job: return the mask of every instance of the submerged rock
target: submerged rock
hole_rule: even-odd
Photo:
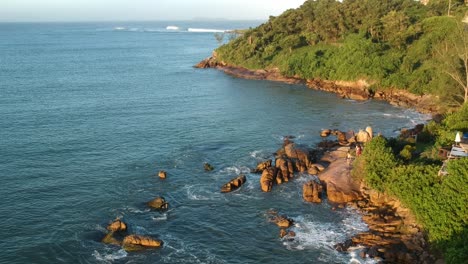
[[[157,197],[147,203],[149,207],[153,208],[154,209],[160,210],[164,210],[168,209],[168,204],[164,198],[162,197]]]
[[[283,216],[278,216],[272,219],[274,220],[272,220],[278,227],[283,228],[288,228],[292,226],[294,222],[293,220],[288,218],[289,217]]]
[[[230,192],[236,190],[243,185],[246,181],[246,176],[242,174],[237,177],[232,179],[228,183],[224,184],[221,188],[221,192],[224,193]]]
[[[163,245],[163,241],[146,236],[136,235],[130,235],[125,237],[122,243],[122,247],[123,246],[125,250],[130,251],[140,250],[149,247],[160,247]]]
[[[114,236],[114,232],[109,232],[111,233],[106,234],[104,238],[101,241],[102,243],[107,244],[120,246],[121,244],[121,242],[117,239]]]
[[[204,167],[205,171],[210,171],[214,170],[214,168],[211,164],[207,163],[204,163]]]

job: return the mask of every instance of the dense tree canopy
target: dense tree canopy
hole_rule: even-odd
[[[278,67],[284,74],[310,78],[353,81],[359,79],[366,79],[381,89],[390,88],[406,89],[417,94],[427,93],[437,95],[448,105],[455,106],[467,101],[468,85],[467,75],[468,69],[468,30],[466,24],[461,22],[467,8],[463,0],[451,0],[449,17],[449,4],[447,0],[430,0],[428,6],[413,0],[308,0],[300,8],[288,10],[278,17],[271,17],[267,22],[222,46],[217,51],[219,59],[231,64],[254,69]]]

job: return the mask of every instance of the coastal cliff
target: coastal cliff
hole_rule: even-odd
[[[282,74],[278,68],[255,70],[251,70],[243,67],[230,65],[217,59],[215,51],[212,56],[203,60],[194,66],[197,68],[212,68],[220,70],[230,75],[240,78],[256,80],[266,80],[282,82],[292,84],[304,84],[311,89],[334,93],[338,96],[345,99],[360,100],[365,100],[374,99],[388,102],[393,105],[408,108],[413,108],[422,113],[439,113],[441,110],[438,97],[430,95],[416,95],[404,90],[396,89],[373,90],[367,82],[362,80],[354,82],[324,80],[318,79],[303,79],[296,76],[286,76]]]

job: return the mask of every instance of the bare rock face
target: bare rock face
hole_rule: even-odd
[[[329,201],[332,202],[342,204],[358,200],[361,197],[359,193],[355,191],[343,190],[342,190],[334,184],[332,183],[327,183],[327,196]]]
[[[322,203],[322,198],[321,200],[323,188],[321,184],[313,180],[308,182],[303,185],[303,197],[305,201],[313,203]]]
[[[262,191],[266,192],[270,192],[272,188],[273,184],[276,180],[277,169],[274,167],[270,167],[266,169],[265,169],[262,174],[260,180],[261,187]]]
[[[271,167],[272,163],[272,160],[270,159],[268,160],[267,160],[263,162],[258,163],[256,169],[252,170],[253,173],[261,173],[267,168]]]
[[[164,244],[161,240],[155,239],[147,236],[135,235],[130,235],[125,237],[122,243],[123,248],[128,251],[140,250],[149,247],[155,248],[156,247],[160,247]]]
[[[116,232],[125,231],[127,230],[127,226],[124,222],[119,219],[117,219],[112,222],[112,223],[108,225],[106,229],[112,232]]]
[[[246,176],[242,174],[237,177],[232,179],[221,187],[221,192],[224,193],[230,192],[236,190],[243,185],[246,181]]]
[[[168,209],[168,204],[164,198],[162,197],[157,197],[147,203],[149,207],[153,208],[154,209],[160,210],[164,210]]]

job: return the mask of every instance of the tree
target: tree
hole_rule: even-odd
[[[214,33],[214,36],[219,45],[221,45],[224,39],[225,35],[224,33],[216,32],[218,33]]]

